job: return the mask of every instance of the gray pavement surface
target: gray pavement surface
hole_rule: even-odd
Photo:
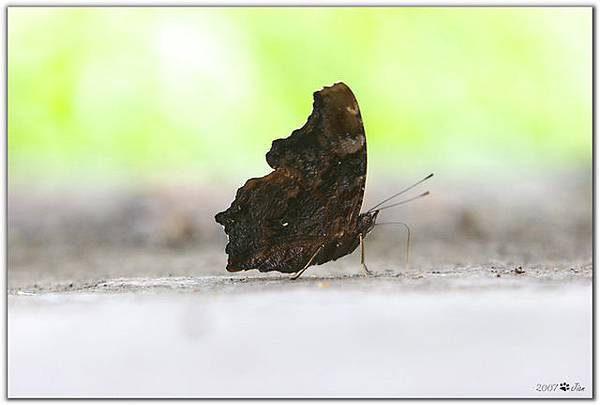
[[[361,279],[327,280],[307,279],[295,284],[274,281],[238,283],[213,279],[158,279],[116,280],[108,284],[110,292],[47,293],[30,296],[17,294],[9,297],[8,393],[12,397],[349,397],[590,397],[592,361],[591,286],[588,280],[534,282],[503,279],[426,283],[420,280]],[[169,290],[161,293],[140,293],[146,286]],[[583,390],[563,391],[557,388],[564,382]],[[130,287],[137,293],[114,293]],[[554,391],[541,391],[550,384]]]
[[[311,267],[300,280],[292,281],[280,273],[226,273],[225,236],[212,215],[230,204],[234,191],[243,181],[231,179],[213,187],[171,186],[107,188],[82,186],[76,190],[13,187],[9,192],[8,275],[8,339],[9,397],[47,396],[280,397],[298,396],[435,397],[439,396],[564,397],[591,396],[592,207],[590,174],[574,171],[520,179],[466,182],[449,179],[429,185],[433,196],[384,214],[380,220],[402,220],[411,224],[412,238],[409,265],[405,266],[405,234],[401,227],[379,226],[367,239],[367,262],[375,277],[362,277],[357,252],[332,263]],[[368,181],[366,205],[374,205],[406,180]],[[571,385],[567,392],[556,388],[563,382]]]

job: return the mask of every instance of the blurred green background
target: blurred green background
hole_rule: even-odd
[[[196,180],[266,174],[265,155],[273,139],[288,136],[292,130],[301,126],[310,112],[313,92],[340,80],[351,86],[358,100],[367,134],[370,166],[380,170],[452,171],[463,174],[517,172],[527,168],[575,167],[592,171],[592,8],[582,8],[46,8],[8,8],[8,131],[9,183],[30,185],[95,178],[139,181],[180,178]]]

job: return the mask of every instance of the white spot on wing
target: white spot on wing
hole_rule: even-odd
[[[358,138],[346,138],[341,141],[339,146],[342,151],[346,154],[351,154],[356,152],[362,148],[364,144],[364,137],[361,133]]]
[[[349,112],[354,115],[357,115],[358,113],[358,108],[356,108],[356,109],[350,106],[347,106],[346,108],[348,112]]]

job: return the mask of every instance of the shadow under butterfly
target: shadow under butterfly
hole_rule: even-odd
[[[411,229],[403,222],[376,223],[380,211],[426,196],[429,192],[395,203],[384,205],[430,178],[432,174],[386,199],[364,213],[360,213],[364,194],[367,162],[366,139],[358,104],[349,87],[340,82],[314,93],[313,109],[306,123],[287,138],[275,140],[266,156],[267,163],[275,170],[263,177],[250,179],[237,191],[235,199],[228,209],[216,215],[215,220],[223,226],[229,240],[225,250],[228,255],[227,270],[231,272],[254,269],[264,272],[275,271],[292,274],[291,279],[297,279],[309,266],[326,263],[351,253],[361,245],[361,264],[365,274],[372,274],[365,265],[364,239],[377,225],[398,224],[407,228],[407,263]]]

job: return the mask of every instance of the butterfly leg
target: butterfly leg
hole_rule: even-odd
[[[368,269],[365,262],[365,258],[364,239],[362,234],[363,233],[359,234],[361,258],[361,265],[366,276],[367,276],[374,274],[370,271]]]
[[[309,266],[311,266],[318,253],[320,252],[323,246],[320,246],[313,255],[303,269],[293,274],[290,278],[290,280],[295,280],[299,278],[306,270]]]

